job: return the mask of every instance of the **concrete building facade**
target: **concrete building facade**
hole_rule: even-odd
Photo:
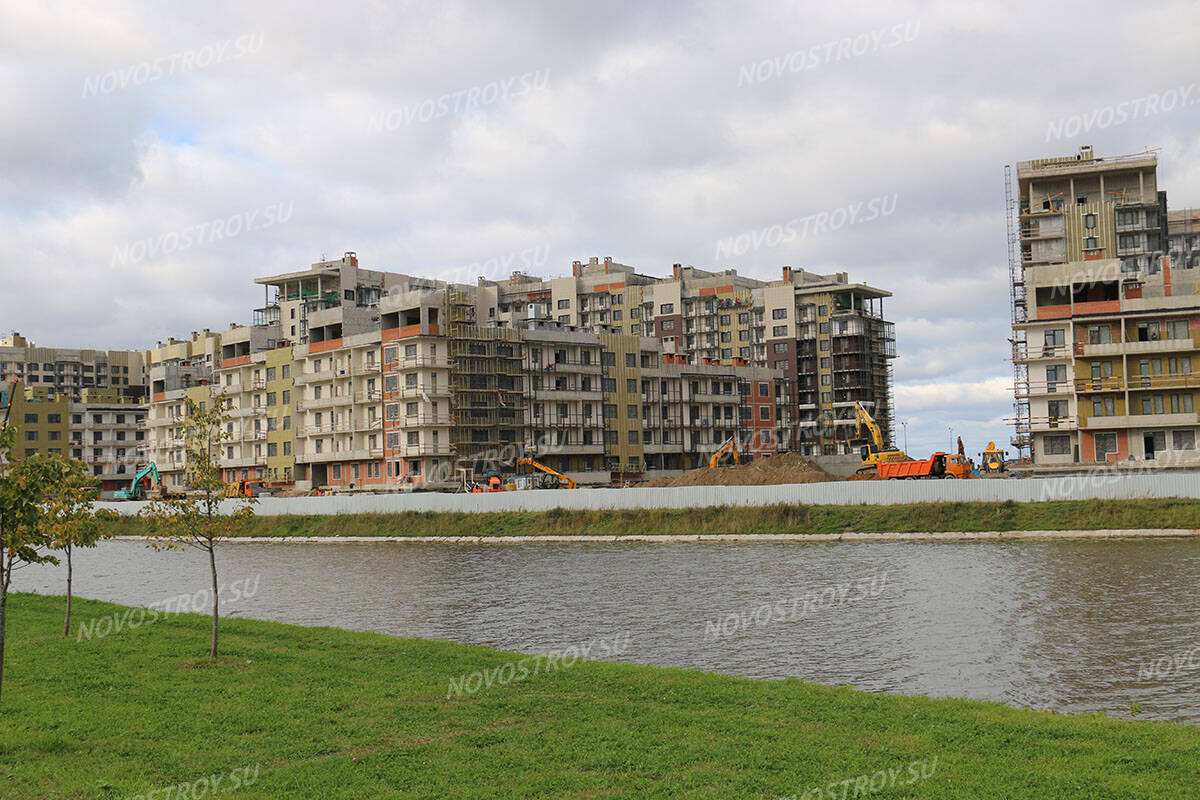
[[[1195,404],[1199,380],[1193,372],[1193,359],[1200,368],[1200,272],[1191,217],[1168,214],[1166,195],[1157,182],[1157,158],[1152,153],[1101,159],[1085,146],[1074,156],[1022,162],[1017,170],[1020,269],[1015,272],[1013,356],[1016,369],[1016,431],[1012,442],[1038,466],[1055,467],[1123,461],[1186,463],[1197,461],[1196,439],[1200,430]]]
[[[229,403],[232,416],[220,459],[227,481],[256,478],[300,488],[448,488],[496,463],[528,454],[588,485],[635,480],[699,466],[731,436],[755,456],[797,449],[810,454],[851,452],[854,401],[864,402],[887,426],[890,415],[889,359],[895,354],[891,324],[882,319],[882,290],[847,283],[845,274],[820,276],[788,268],[775,284],[677,266],[671,279],[652,279],[608,259],[574,263],[572,276],[547,280],[516,274],[510,280],[464,285],[360,268],[354,252],[301,271],[255,279],[266,295],[251,324],[168,343],[149,354],[152,399],[149,450],[173,484],[182,473],[180,428],[184,396]]]

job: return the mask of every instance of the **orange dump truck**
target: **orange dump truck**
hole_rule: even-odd
[[[947,454],[942,452],[932,454],[929,459],[887,463],[880,463],[876,465],[877,474],[880,478],[889,479],[941,478],[946,475],[947,467]]]

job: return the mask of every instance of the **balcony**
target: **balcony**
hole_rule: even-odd
[[[337,375],[335,370],[330,369],[317,372],[299,373],[294,376],[294,382],[297,384],[304,384],[308,383],[330,381]]]
[[[447,397],[451,395],[452,391],[448,385],[443,386],[419,385],[414,387],[405,386],[394,392],[397,396],[403,398],[432,397],[436,396],[441,397]],[[494,391],[487,389],[468,389],[468,391]]]
[[[1194,426],[1198,423],[1198,415],[1192,411],[1187,413],[1122,415],[1091,417],[1081,420],[1080,427],[1089,430],[1106,429],[1171,427]]]

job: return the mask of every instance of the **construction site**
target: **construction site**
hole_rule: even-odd
[[[850,281],[846,273],[819,274],[785,265],[774,282],[674,263],[669,276],[654,277],[607,257],[572,262],[570,275],[547,279],[524,274],[467,284],[361,267],[355,251],[301,270],[254,279],[265,293],[250,322],[169,339],[145,351],[108,352],[37,347],[15,333],[0,343],[0,405],[24,444],[23,455],[61,453],[89,464],[106,498],[187,490],[186,435],[189,409],[222,399],[230,417],[215,453],[231,494],[511,491],[530,488],[733,485],[860,480],[968,479],[1079,473],[1097,469],[1200,468],[1193,360],[1200,350],[1200,212],[1168,209],[1155,152],[1102,158],[1085,146],[1071,156],[1037,159],[1005,168],[1014,410],[1011,442],[958,442],[943,452],[909,454],[896,446],[892,364],[897,354],[895,326],[883,314],[888,290]]]

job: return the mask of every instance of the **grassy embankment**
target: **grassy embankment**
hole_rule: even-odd
[[[1000,531],[1021,530],[1089,530],[1143,528],[1200,528],[1200,500],[1159,499],[1155,500],[1119,500],[1053,501],[1037,503],[993,502],[936,503],[883,506],[811,506],[727,507],[660,510],[596,511],[563,510],[480,514],[429,512],[257,517],[245,534],[258,536],[456,536],[683,534],[743,534],[877,532]],[[118,535],[142,535],[151,532],[148,521],[127,517],[114,525]]]
[[[62,598],[23,594],[11,598],[9,662],[0,713],[0,787],[5,800],[68,798],[184,797],[249,798],[599,798],[762,798],[796,796],[833,784],[837,797],[855,797],[855,779],[896,771],[897,783],[861,797],[956,798],[1137,798],[1190,796],[1200,781],[1200,727],[1024,711],[976,701],[881,696],[796,681],[757,681],[676,669],[585,661],[447,700],[450,680],[513,662],[518,656],[485,648],[240,619],[223,620],[223,657],[214,665],[205,657],[207,618],[185,614],[82,642],[61,637]],[[75,617],[83,623],[127,608],[77,599]],[[927,777],[909,782],[910,766],[918,761]],[[241,781],[253,782],[230,791],[232,770]],[[193,785],[186,793],[162,791],[186,782]],[[224,776],[214,794],[211,776]]]

